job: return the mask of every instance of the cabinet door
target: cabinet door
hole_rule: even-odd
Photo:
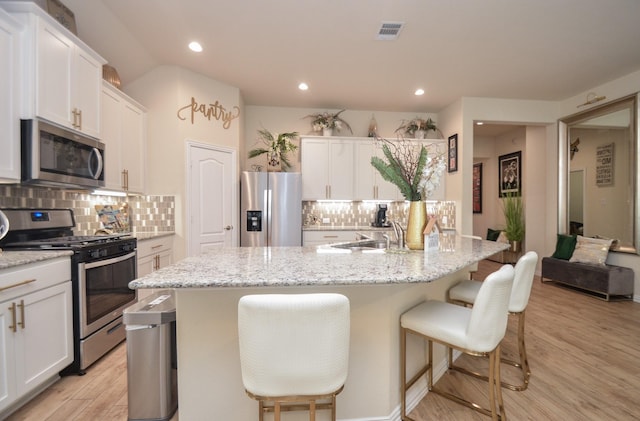
[[[352,200],[354,192],[354,142],[349,140],[336,139],[329,141],[329,198],[333,200]]]
[[[16,384],[18,396],[24,394],[38,386],[67,366],[73,361],[72,295],[70,281],[24,296],[25,297],[13,300],[24,305],[24,318],[22,318],[22,310],[18,311],[18,317],[24,325],[19,327],[16,336],[15,350],[16,364]]]
[[[9,328],[15,321],[13,313],[10,309],[12,301],[0,302],[0,412],[10,405],[16,399],[15,380],[15,356],[14,335]]]
[[[72,114],[73,105],[71,96],[72,70],[75,52],[75,46],[73,42],[54,28],[39,19],[37,50],[37,88],[36,109],[37,115],[69,128],[75,129],[72,124]]]
[[[374,143],[369,141],[364,141],[356,143],[355,147],[355,156],[354,175],[355,179],[354,198],[356,200],[364,200],[377,199],[376,193],[375,174],[374,172],[377,172],[370,163],[371,158],[375,152]]]
[[[108,89],[103,89],[102,94],[102,108],[101,112],[102,140],[105,144],[106,148],[105,153],[105,188],[112,190],[123,190],[121,151],[121,142],[120,135],[122,130],[121,117],[121,102],[119,97]]]
[[[0,127],[2,127],[2,135],[0,139],[0,180],[5,181],[20,181],[20,112],[19,101],[22,94],[20,88],[21,84],[22,70],[19,64],[19,50],[19,27],[6,13],[0,10],[0,57],[3,57],[0,61],[0,92]]]
[[[329,159],[328,142],[324,139],[301,139],[301,154],[302,182],[303,200],[320,200],[328,198],[329,173],[329,167],[328,163]]]
[[[101,138],[101,127],[100,114],[102,70],[102,64],[98,61],[89,53],[77,47],[76,52],[72,75],[72,91],[71,95],[73,103],[71,107],[77,109],[80,113],[76,120],[77,129],[90,136],[97,138]]]
[[[144,161],[145,135],[145,124],[146,118],[144,112],[128,102],[124,102],[122,112],[122,168],[126,171],[125,176],[126,187],[129,192],[144,193],[145,169]]]

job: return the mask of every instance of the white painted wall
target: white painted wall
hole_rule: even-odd
[[[127,86],[124,90],[148,109],[148,134],[146,163],[147,167],[146,194],[176,195],[176,235],[174,243],[174,259],[179,260],[186,256],[186,217],[185,213],[186,171],[185,142],[190,141],[227,147],[236,150],[240,149],[240,137],[243,112],[240,108],[240,117],[231,121],[228,128],[223,127],[223,119],[207,118],[201,113],[195,113],[192,122],[190,110],[183,110],[180,115],[187,120],[178,119],[178,110],[190,104],[192,96],[199,103],[208,106],[217,102],[229,112],[236,113],[234,107],[241,107],[240,93],[238,89],[176,66],[160,66]]]

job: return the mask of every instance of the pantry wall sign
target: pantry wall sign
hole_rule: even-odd
[[[239,118],[240,114],[240,109],[238,106],[234,106],[232,110],[228,110],[221,104],[217,100],[212,103],[199,103],[193,96],[190,103],[177,110],[177,117],[181,120],[190,120],[191,124],[195,123],[196,118],[204,118],[210,121],[221,121],[223,129],[229,129],[233,120]]]

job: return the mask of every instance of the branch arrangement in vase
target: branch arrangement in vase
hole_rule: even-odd
[[[376,141],[380,144],[386,160],[375,156],[371,158],[371,163],[386,181],[390,182],[397,186],[406,200],[411,201],[427,200],[438,186],[440,182],[440,178],[446,168],[445,154],[436,150],[429,154],[426,146],[421,144],[419,150],[414,143],[406,139],[393,142],[378,137]]]

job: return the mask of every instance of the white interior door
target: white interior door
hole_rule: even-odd
[[[188,167],[187,171],[188,195],[187,199],[188,247],[187,252],[189,256],[197,255],[211,248],[238,245],[237,226],[237,210],[236,151],[211,145],[195,144],[188,141],[187,148]]]

